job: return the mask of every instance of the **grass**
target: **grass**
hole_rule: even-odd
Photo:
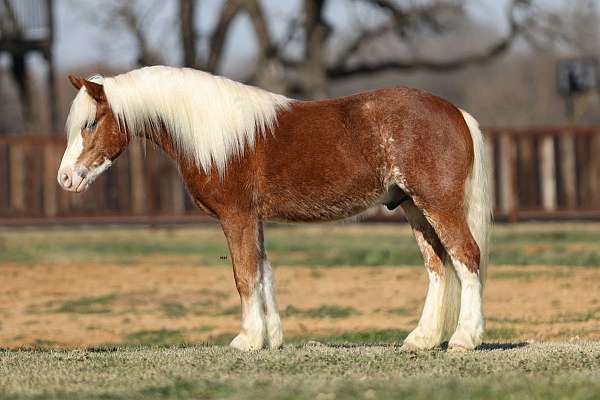
[[[489,277],[495,280],[508,280],[512,279],[525,280],[530,280],[543,277],[556,278],[565,278],[573,276],[573,272],[561,271],[530,271],[526,270],[512,271],[491,271]]]
[[[408,354],[399,352],[396,345],[376,345],[363,341],[362,345],[286,345],[283,350],[242,353],[220,346],[133,347],[59,351],[15,350],[0,352],[0,399],[179,399],[183,398],[216,399],[442,399],[458,398],[467,399],[593,399],[600,390],[600,345],[586,342],[567,344],[545,343],[507,345],[501,344],[488,344],[478,351],[466,353],[450,353],[440,350]]]
[[[416,312],[414,309],[410,309],[405,307],[400,307],[396,308],[392,308],[385,311],[389,314],[401,316],[407,316],[416,314]]]
[[[188,315],[189,311],[186,306],[180,303],[172,302],[161,303],[161,309],[165,315],[171,318],[180,318],[184,317]]]
[[[508,327],[503,327],[499,328],[493,328],[485,330],[485,340],[492,340],[496,341],[501,340],[510,340],[518,336],[518,332],[514,328]]]
[[[286,317],[297,316],[308,318],[346,318],[360,313],[357,310],[351,307],[343,307],[332,305],[322,305],[318,307],[309,309],[300,309],[289,304],[282,313],[282,316]]]
[[[184,337],[181,331],[175,330],[162,329],[160,330],[144,330],[132,333],[127,336],[125,343],[131,345],[143,345],[147,346],[166,345],[182,343],[184,341]]]
[[[600,318],[600,304],[589,310],[550,317],[536,316],[527,319],[487,318],[494,325],[486,331],[485,341],[492,341],[476,352],[456,354],[440,350],[410,354],[400,353],[397,348],[408,332],[401,330],[351,331],[335,335],[286,337],[286,345],[283,350],[240,353],[225,347],[234,335],[223,335],[217,327],[202,324],[195,328],[175,329],[167,321],[166,328],[134,331],[126,336],[123,343],[76,350],[55,350],[57,343],[42,336],[33,342],[34,349],[0,350],[0,399],[169,399],[188,398],[211,399],[451,399],[594,399],[600,391],[600,344],[584,342],[567,343],[497,343],[518,337],[531,324],[588,322]],[[119,264],[126,268],[149,264],[170,266],[178,264],[219,266],[228,265],[226,243],[218,229],[212,226],[164,229],[122,228],[53,229],[0,231],[0,270],[5,262],[27,265],[78,263]],[[340,266],[422,265],[422,260],[408,227],[401,225],[272,226],[267,229],[267,247],[274,265],[329,267]],[[500,225],[494,229],[492,263],[526,266],[536,264],[600,267],[600,224],[525,224],[516,226]],[[198,290],[198,303],[185,304],[166,297],[155,307],[162,315],[172,319],[193,317],[201,310],[216,315],[239,315],[239,305],[222,309],[218,306],[229,294],[213,289]],[[125,300],[118,294],[110,293],[44,304],[44,313],[107,314]],[[358,314],[356,308],[333,305],[324,305],[313,308],[286,307],[283,314],[287,317],[343,319]],[[491,279],[526,280],[568,277],[573,273],[549,269],[490,270]],[[207,332],[214,335],[206,344],[184,344],[190,332]],[[379,310],[391,316],[418,315],[418,311],[403,307]],[[310,276],[320,280],[327,272],[316,267]],[[580,329],[595,329],[590,323]],[[373,274],[382,269],[372,268]]]
[[[217,225],[205,225],[197,227],[176,227],[152,229],[141,228],[103,227],[68,229],[0,230],[0,263],[7,262],[32,265],[68,262],[116,263],[126,266],[134,266],[141,263],[156,262],[162,265],[177,264],[221,266],[229,265],[227,245],[223,235]],[[274,265],[333,266],[422,265],[422,260],[408,225],[346,224],[320,224],[316,225],[272,225],[267,228],[267,248]],[[493,264],[600,266],[600,224],[537,224],[499,225],[494,227],[491,260]],[[319,271],[313,277],[319,278]]]
[[[106,313],[112,312],[108,305],[116,299],[114,293],[96,297],[85,297],[75,300],[67,301],[63,303],[52,312],[65,313],[89,314]]]

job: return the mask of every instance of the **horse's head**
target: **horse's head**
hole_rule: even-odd
[[[85,79],[69,75],[69,79],[75,88],[79,91],[71,106],[66,126],[68,135],[68,143],[58,173],[58,181],[64,190],[76,192],[84,192],[96,178],[110,167],[114,159],[118,157],[128,144],[129,138],[125,130],[118,122],[110,108],[100,76]]]

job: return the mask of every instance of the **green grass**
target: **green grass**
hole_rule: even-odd
[[[161,309],[165,315],[171,318],[181,318],[186,316],[189,312],[188,308],[184,305],[180,303],[174,302],[167,302],[161,304]]]
[[[114,293],[101,296],[95,297],[85,297],[75,300],[67,301],[58,306],[55,310],[50,310],[50,312],[67,313],[87,314],[108,313],[112,310],[107,306],[116,299]]]
[[[574,272],[560,271],[529,271],[526,269],[516,271],[490,271],[489,278],[496,280],[509,280],[513,279],[524,280],[531,280],[537,278],[545,277],[556,278],[564,278],[573,276]]]
[[[409,353],[399,352],[396,345],[288,345],[281,350],[241,353],[222,346],[201,346],[99,348],[87,350],[20,350],[0,351],[0,398],[9,399],[242,399],[453,399],[595,399],[600,391],[600,344],[582,343],[488,344],[478,351],[466,353],[449,353],[443,350]]]
[[[415,310],[413,309],[408,308],[404,307],[401,307],[397,308],[392,308],[385,311],[389,314],[401,316],[407,316],[415,314]]]
[[[518,336],[518,332],[513,328],[505,327],[500,328],[494,328],[486,329],[485,334],[485,340],[492,340],[496,341],[503,340],[510,340]]]
[[[309,309],[301,309],[297,308],[292,305],[288,305],[282,313],[283,317],[298,316],[308,318],[346,318],[360,313],[352,307],[343,307],[332,305],[322,305],[318,307]]]
[[[176,344],[184,342],[184,337],[182,331],[177,330],[160,329],[162,330],[145,330],[132,333],[126,337],[125,343],[129,345],[159,345],[163,346],[167,345]]]
[[[102,227],[75,229],[42,229],[0,230],[0,263],[7,262],[22,264],[42,264],[68,262],[116,263],[126,266],[132,266],[144,262],[153,261],[153,257],[159,255],[161,265],[189,265],[218,266],[229,265],[227,245],[223,235],[217,225],[204,225],[197,227],[184,227],[149,229],[142,228]],[[349,266],[422,265],[422,259],[408,225],[346,224],[314,225],[268,225],[266,232],[269,255],[274,265],[315,266]],[[537,264],[581,266],[600,266],[600,224],[549,224],[496,225],[493,229],[491,263],[498,264],[529,265]],[[313,277],[318,279],[321,273],[316,271]]]

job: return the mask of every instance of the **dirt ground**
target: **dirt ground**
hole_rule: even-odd
[[[2,288],[0,295],[0,347],[74,347],[139,342],[165,334],[175,341],[198,342],[235,334],[239,325],[239,303],[230,268],[223,267],[172,266],[160,266],[160,259],[154,257],[142,265],[130,266],[70,263],[36,266],[2,264]],[[394,329],[410,331],[417,322],[426,290],[426,277],[422,267],[345,267],[313,268],[279,266],[274,271],[286,337],[291,337],[340,334],[344,332]],[[545,266],[491,266],[485,295],[488,335],[487,340],[571,340],[600,338],[600,268]]]

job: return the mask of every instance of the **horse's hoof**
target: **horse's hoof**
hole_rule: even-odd
[[[402,352],[414,353],[419,351],[422,350],[413,344],[405,342],[400,348],[399,350]]]
[[[245,335],[240,333],[234,338],[230,344],[230,348],[231,347],[241,351],[254,351],[262,349],[263,346],[261,341],[253,340]]]
[[[459,345],[455,344],[451,345],[449,345],[448,350],[448,352],[457,353],[462,353],[471,351],[472,349]]]

